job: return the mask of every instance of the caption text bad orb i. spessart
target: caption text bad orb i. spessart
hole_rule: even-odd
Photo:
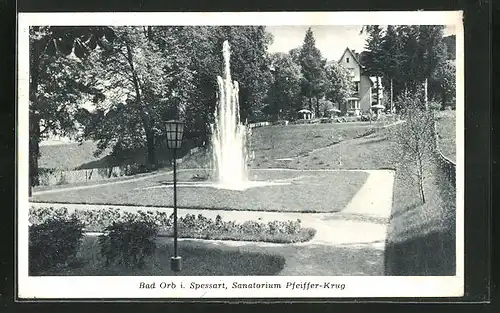
[[[344,290],[347,285],[333,282],[312,283],[307,281],[299,282],[289,281],[285,283],[248,283],[232,282],[230,285],[224,282],[216,283],[179,282],[179,283],[161,281],[163,282],[140,282],[138,287],[141,289],[187,289],[196,290],[219,289],[227,290],[228,289],[280,289],[299,290],[322,289],[333,289]]]

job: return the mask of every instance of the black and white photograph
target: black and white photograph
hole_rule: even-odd
[[[20,13],[18,35],[18,278],[20,298],[246,298],[459,297],[464,295],[464,176],[463,24],[461,11],[408,12],[114,13]]]

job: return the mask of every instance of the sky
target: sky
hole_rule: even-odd
[[[348,47],[359,52],[364,50],[366,39],[366,34],[360,34],[361,26],[327,25],[329,26],[311,26],[316,43],[317,48],[321,51],[322,55],[330,61],[334,60],[338,61],[341,57],[346,47]],[[277,52],[287,52],[292,49],[302,45],[306,31],[310,26],[294,25],[292,26],[266,26],[267,30],[274,36],[274,41],[268,51],[272,53]],[[455,30],[453,26],[447,26],[444,32],[445,36],[455,34]]]

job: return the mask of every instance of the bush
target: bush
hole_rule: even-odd
[[[137,220],[131,219],[127,221],[113,222],[113,224],[105,228],[104,234],[99,236],[100,253],[104,257],[106,266],[117,264],[132,268],[142,268],[145,263],[145,259],[153,255],[156,249],[156,239],[158,232],[157,226],[154,222],[147,220]]]
[[[440,103],[433,101],[429,101],[428,104],[428,108],[432,111],[437,111],[441,110],[442,106]]]
[[[202,215],[187,214],[178,218],[178,234],[180,238],[192,238],[222,240],[226,239],[233,240],[242,240],[288,243],[309,241],[315,234],[315,230],[310,228],[302,228],[300,220],[291,221],[274,221],[267,223],[255,221],[247,221],[239,224],[234,221],[224,221],[219,214],[215,219],[208,218]],[[158,236],[173,236],[173,214],[169,215],[165,212],[153,211],[124,212],[117,209],[105,209],[103,210],[76,210],[73,214],[83,222],[85,231],[100,232],[106,231],[108,227],[115,224],[120,225],[135,222],[144,223],[158,229]],[[39,223],[54,215],[63,216],[67,215],[66,209],[43,208],[36,209],[32,207],[30,211],[30,222]]]
[[[76,256],[80,246],[81,240],[83,237],[83,224],[75,216],[69,218],[56,214],[51,217],[46,219],[41,223],[29,227],[29,268],[31,275],[37,275],[47,270],[59,267],[64,267],[76,260]]]

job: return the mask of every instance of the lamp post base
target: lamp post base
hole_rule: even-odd
[[[175,272],[177,272],[181,271],[182,267],[182,258],[179,256],[175,257],[171,257],[171,270]]]

